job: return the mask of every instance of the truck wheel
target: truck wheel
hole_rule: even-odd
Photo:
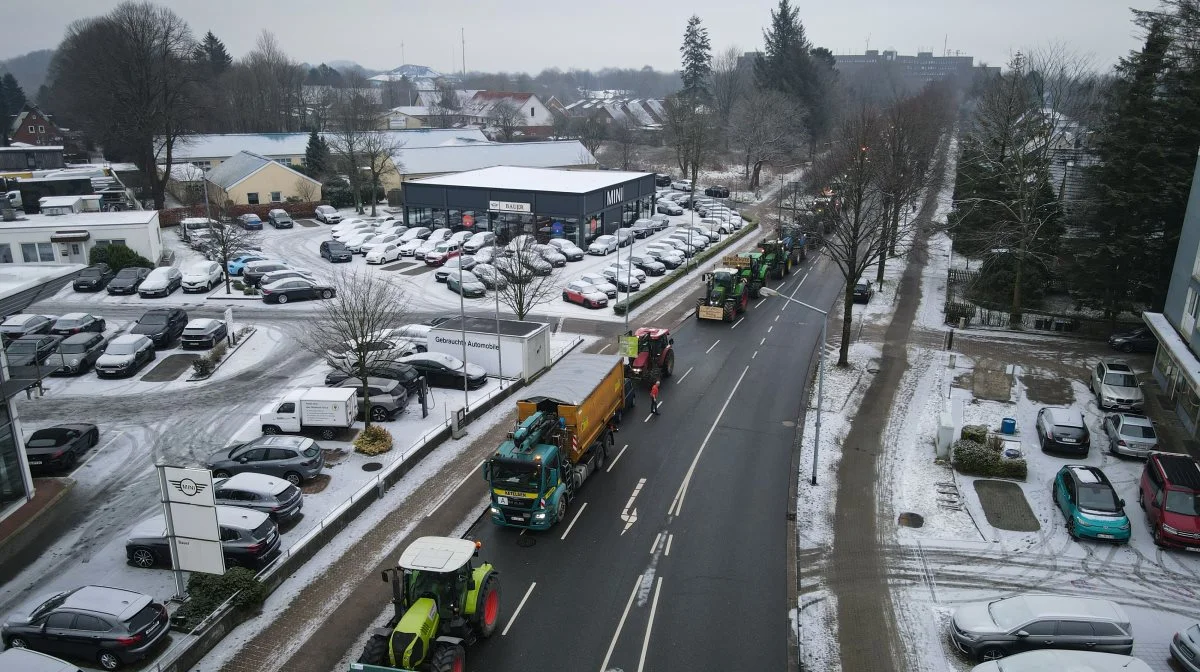
[[[465,651],[461,645],[444,645],[439,647],[435,650],[431,659],[430,668],[431,672],[465,672],[466,668]]]
[[[594,464],[595,466],[595,472],[599,472],[603,470],[605,465],[607,450],[607,442],[603,440],[600,447],[597,451]]]
[[[487,638],[491,636],[497,627],[500,615],[500,593],[501,585],[498,575],[493,572],[486,577],[482,587],[477,596],[477,603],[475,609],[476,624],[482,637]]]
[[[262,428],[262,433],[266,435],[275,435],[280,433],[278,427],[271,425],[264,425]]]
[[[389,650],[389,642],[388,638],[378,635],[373,635],[366,643],[364,647],[363,652],[358,659],[357,662],[361,664],[380,666],[386,666],[391,662],[388,660]]]
[[[560,496],[556,508],[556,522],[560,522],[565,519],[568,511],[567,498],[566,496]]]

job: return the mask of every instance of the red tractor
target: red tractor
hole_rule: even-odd
[[[633,335],[638,339],[638,355],[629,359],[629,374],[632,379],[648,384],[672,375],[674,366],[673,340],[668,329],[644,327],[636,330]]]

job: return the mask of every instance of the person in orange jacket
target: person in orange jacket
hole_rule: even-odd
[[[651,409],[651,413],[654,415],[658,415],[660,385],[660,381],[656,380],[650,389]]]

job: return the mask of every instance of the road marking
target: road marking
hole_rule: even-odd
[[[68,476],[68,478],[72,478],[80,471],[84,468],[99,454],[120,436],[125,432],[122,430],[116,433],[107,441],[103,444],[95,448],[85,462],[81,464],[73,471]]]
[[[668,537],[666,546],[664,554],[665,556],[669,557],[670,552],[673,541],[673,534],[669,534]]]
[[[606,345],[603,348],[598,351],[598,354],[602,354],[612,346],[612,344],[610,343]]]
[[[660,543],[663,539],[664,532],[659,532],[654,541],[650,550],[650,553],[653,557]]]
[[[625,528],[622,530],[621,535],[628,531],[637,520],[637,509],[632,507],[636,499],[644,485],[647,479],[642,477],[635,487],[620,516],[622,520],[626,522]]]
[[[752,355],[752,359],[755,359],[758,351],[755,351]]]
[[[481,460],[481,462],[465,476],[442,497],[429,511],[425,517],[427,518],[432,515],[451,498],[464,483],[470,478],[476,475],[476,472],[482,467],[486,460]]]
[[[628,444],[625,444],[613,460],[606,469],[606,473],[611,472],[613,468],[629,446]]]
[[[581,515],[586,508],[587,504],[585,501],[580,507],[559,540],[565,540],[567,536],[570,532],[574,525]]]
[[[706,354],[710,353],[712,349],[713,349],[717,346],[716,345],[720,343],[720,339],[719,339],[713,343],[707,351],[706,349]]]
[[[685,374],[676,380],[677,385],[678,384],[682,382],[684,378],[686,378],[692,371],[694,367],[690,367],[685,373]]]
[[[759,301],[759,302],[755,304],[754,308],[757,309],[770,297],[764,297],[764,298]]]
[[[647,415],[643,422],[645,423],[649,421],[649,419],[655,415],[652,411],[651,413]],[[660,401],[657,406],[661,407],[665,403]]]
[[[736,321],[732,326],[731,329],[735,329],[745,318],[746,317],[743,317]]]
[[[763,337],[760,341],[760,345],[761,347],[764,343],[765,345],[765,337]]]
[[[793,299],[795,294],[803,284],[809,275],[806,273],[805,275],[797,285],[792,291],[788,297]]]
[[[652,630],[658,600],[661,588],[662,580],[661,575],[657,581],[648,621],[638,666],[638,672],[643,672],[645,661]]]
[[[773,325],[770,325],[768,329],[768,334],[772,332],[773,328]]]
[[[778,315],[777,314],[774,321],[778,321],[780,316]],[[785,305],[786,307],[786,302]]]
[[[502,636],[506,636],[533,590],[537,582],[533,582],[529,587],[510,618],[502,632]]]
[[[695,456],[668,511],[668,514],[678,516],[680,514],[686,491],[699,460],[716,427],[722,419],[723,415],[749,369],[748,364],[733,387],[722,408],[713,422],[705,438]]]
[[[608,664],[624,625],[631,607],[636,596],[641,583],[642,576],[640,574],[635,580],[634,586],[620,619],[615,633],[614,634],[600,668],[600,672],[608,672]]]

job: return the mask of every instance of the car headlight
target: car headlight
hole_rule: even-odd
[[[1123,530],[1130,530],[1131,526],[1129,522],[1127,521],[1120,525],[1119,529]]]
[[[1168,525],[1164,523],[1162,527],[1163,532],[1174,534],[1180,534],[1181,531]]]
[[[491,505],[490,509],[491,513],[495,514],[499,514],[500,510],[496,507]]]
[[[544,512],[534,513],[534,519],[537,520],[544,520],[546,517],[546,513]]]

